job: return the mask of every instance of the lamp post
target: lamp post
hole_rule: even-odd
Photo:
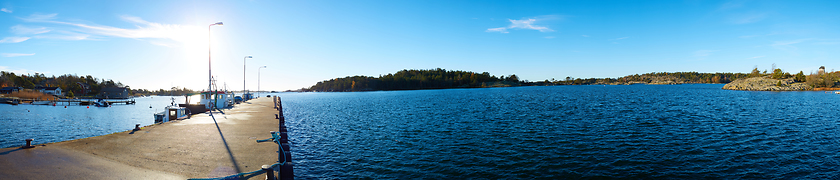
[[[261,92],[260,91],[260,70],[263,68],[267,68],[267,66],[262,66],[258,68],[258,89],[257,93]]]
[[[223,25],[223,23],[221,22],[216,22],[218,23],[210,24],[208,27],[208,90],[208,97],[212,97],[212,92],[211,94],[212,88],[212,75],[211,70],[212,72],[211,63],[211,42],[210,27],[214,26],[215,25]],[[209,105],[211,112],[212,110],[213,105]],[[209,102],[208,100],[208,104],[212,104]]]
[[[245,63],[246,59],[251,58],[253,57],[251,56],[245,56],[243,59],[243,97],[244,99],[244,95],[246,91],[245,80]]]

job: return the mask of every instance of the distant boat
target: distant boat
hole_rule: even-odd
[[[30,104],[35,105],[48,105],[52,102],[48,101],[34,101]]]
[[[110,103],[102,99],[99,99],[98,101],[93,104],[97,107],[110,107]]]
[[[9,98],[0,98],[0,103],[4,103],[13,105],[17,105],[21,103],[20,102],[19,98],[13,97]]]

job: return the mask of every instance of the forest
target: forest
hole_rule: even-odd
[[[102,88],[115,87],[126,87],[132,95],[179,95],[195,93],[195,91],[185,88],[180,88],[174,87],[168,90],[161,89],[154,91],[143,89],[132,90],[129,86],[125,85],[120,82],[116,82],[110,79],[95,78],[90,75],[82,76],[67,74],[59,76],[52,76],[48,77],[43,74],[37,73],[33,75],[29,74],[25,74],[18,75],[12,72],[0,71],[0,87],[22,87],[26,89],[33,89],[37,87],[60,87],[66,97],[89,96],[93,96],[101,92]]]
[[[378,77],[364,76],[350,76],[342,78],[331,79],[326,81],[319,82],[311,87],[302,89],[301,91],[336,92],[367,91],[390,90],[440,89],[451,88],[501,87],[504,86],[520,86],[520,81],[516,75],[505,76],[497,77],[489,74],[488,72],[478,73],[466,71],[448,71],[444,69],[438,68],[437,69],[421,70],[402,70],[395,73]]]

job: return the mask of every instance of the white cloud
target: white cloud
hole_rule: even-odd
[[[762,58],[766,56],[757,56],[748,58],[746,59],[753,59]]]
[[[10,57],[27,56],[31,56],[36,54],[34,53],[28,54],[18,53],[0,53],[3,57]]]
[[[62,21],[56,20],[57,14],[34,14],[25,18],[20,18],[25,21],[34,22],[41,22],[58,24],[72,26],[78,28],[64,30],[62,34],[58,35],[52,34],[48,35],[36,36],[39,38],[50,38],[70,40],[80,40],[94,38],[90,36],[97,36],[140,39],[149,39],[152,44],[164,46],[171,46],[172,43],[166,43],[163,41],[174,41],[182,43],[196,43],[197,40],[206,39],[206,30],[198,26],[156,23],[150,22],[138,17],[124,15],[119,17],[125,21],[130,22],[135,24],[135,28],[122,28],[100,25],[95,25],[80,23]]]
[[[23,18],[19,18],[25,21],[32,22],[39,22],[48,21],[54,19],[57,15],[57,13],[49,14],[41,14],[35,13],[37,14],[33,14],[28,17]]]
[[[28,27],[21,25],[16,25],[11,27],[11,32],[12,32],[16,34],[27,34],[25,35],[32,34],[40,34],[50,32],[46,27]]]
[[[12,13],[13,11],[6,8],[0,8],[0,11],[8,13]]]
[[[484,32],[496,32],[505,33],[509,33],[505,27],[500,27],[498,28],[489,28]]]
[[[555,31],[547,27],[543,26],[536,25],[537,22],[551,19],[555,19],[559,17],[553,16],[540,16],[536,18],[526,18],[519,20],[508,19],[511,24],[505,27],[492,28],[488,28],[485,32],[493,32],[508,33],[507,29],[518,29],[533,30],[537,30],[541,32],[551,32]]]
[[[623,37],[614,39],[612,40],[621,40],[629,38],[630,37]]]
[[[580,36],[587,37],[591,37],[588,35],[582,35]]]
[[[694,52],[694,56],[701,57],[703,57],[711,55],[712,52],[716,52],[718,50],[698,50]]]
[[[534,25],[534,23],[538,20],[534,19],[513,20],[509,19],[511,23],[512,24],[508,26],[508,28],[517,29],[526,29],[537,30],[541,32],[550,32],[555,30],[550,29],[547,27]]]
[[[1,40],[0,39],[0,43],[17,43],[25,41],[31,38],[29,37],[7,37]]]

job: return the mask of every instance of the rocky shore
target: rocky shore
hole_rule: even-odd
[[[739,79],[725,85],[722,89],[733,90],[756,91],[800,91],[813,90],[813,88],[806,84],[802,82],[795,82],[793,78],[783,79],[779,80],[766,77],[755,77],[753,78]],[[781,83],[781,86],[778,84]]]

